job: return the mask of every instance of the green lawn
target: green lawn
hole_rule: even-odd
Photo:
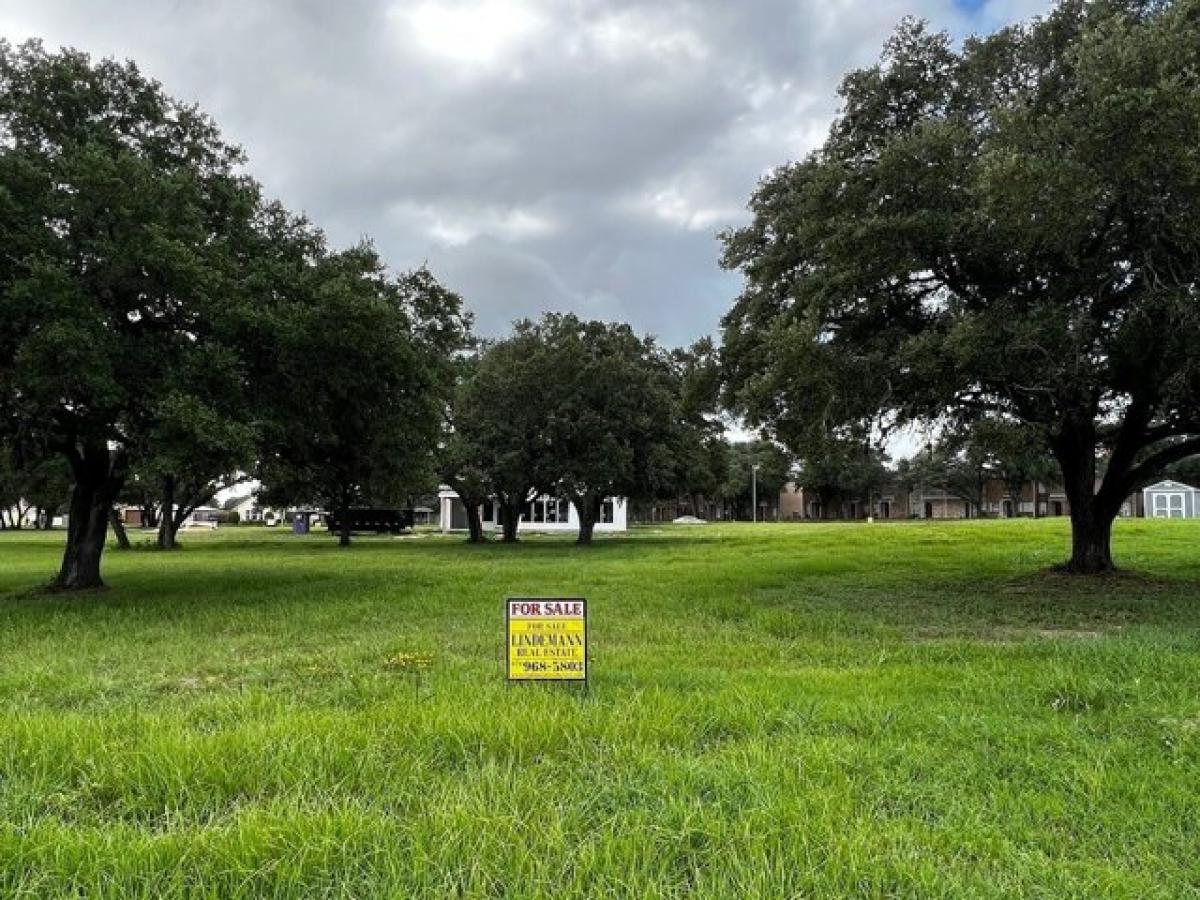
[[[180,552],[110,552],[105,567],[109,591],[82,598],[31,592],[54,571],[63,534],[0,534],[0,896],[439,897],[1087,896],[1174,897],[1200,894],[1200,522],[1119,522],[1117,560],[1138,575],[1076,582],[1043,571],[1067,554],[1067,523],[1048,521],[648,528],[580,550],[563,537],[476,548],[438,536],[366,539],[341,552],[328,537],[249,528],[186,536]],[[501,671],[504,596],[577,594],[590,598],[593,680],[590,691],[505,685]],[[430,670],[420,675],[391,660],[403,654],[431,654]]]

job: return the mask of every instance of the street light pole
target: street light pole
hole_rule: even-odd
[[[759,464],[752,464],[752,523],[757,523],[757,472],[759,468]]]

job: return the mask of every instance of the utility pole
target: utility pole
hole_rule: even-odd
[[[757,521],[757,472],[759,469],[759,464],[752,464],[752,523]]]

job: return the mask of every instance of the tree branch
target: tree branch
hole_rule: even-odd
[[[1155,477],[1162,474],[1163,469],[1172,464],[1193,455],[1200,453],[1200,435],[1171,445],[1153,454],[1128,470],[1124,477],[1119,477],[1115,483],[1118,487],[1114,488],[1122,500],[1136,489],[1143,486]],[[1108,489],[1109,482],[1107,476],[1101,491]]]

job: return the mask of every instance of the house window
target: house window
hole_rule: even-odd
[[[569,501],[554,498],[540,497],[526,504],[524,515],[526,521],[538,524],[547,524],[566,523],[568,519]]]

